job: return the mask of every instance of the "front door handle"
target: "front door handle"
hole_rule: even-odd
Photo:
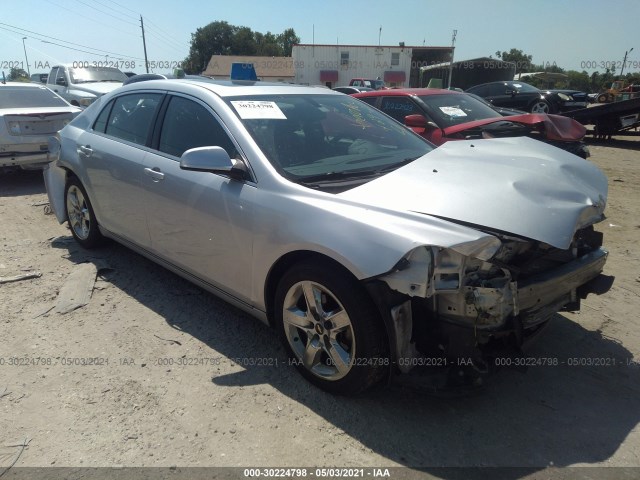
[[[164,173],[161,172],[159,168],[156,167],[152,169],[150,168],[145,168],[144,170],[145,174],[146,174],[152,178],[154,182],[158,182],[159,181],[164,180]]]
[[[80,153],[88,157],[89,157],[92,155],[93,151],[89,144],[84,146],[79,146],[78,150],[79,152]]]

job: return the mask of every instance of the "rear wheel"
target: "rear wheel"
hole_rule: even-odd
[[[97,222],[91,205],[85,190],[78,178],[74,176],[68,178],[65,190],[65,203],[66,215],[72,234],[76,241],[86,248],[92,248],[98,246],[104,239],[99,230]]]
[[[335,268],[327,268],[311,262],[304,262],[292,268],[284,275],[277,289],[275,319],[280,335],[289,355],[303,376],[317,386],[332,393],[349,395],[364,391],[385,379],[389,370],[388,343],[380,316],[367,293],[359,283],[348,274]]]

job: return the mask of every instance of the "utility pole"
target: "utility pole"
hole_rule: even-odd
[[[452,76],[453,66],[455,43],[457,32],[457,30],[453,30],[452,41],[452,45],[451,56],[450,65],[449,69],[448,84],[447,88],[450,89],[451,88],[451,84]]]
[[[27,70],[27,72],[30,78],[30,73],[29,64],[27,56],[26,48],[25,43],[25,39],[27,39],[27,37],[23,37],[22,39],[23,43],[23,47],[25,55],[26,64]],[[626,55],[625,58],[626,60]]]
[[[381,45],[381,35],[382,27],[380,24],[379,31],[379,48]]]
[[[632,50],[633,52],[633,46],[630,50],[626,51],[625,52],[624,60],[623,61],[621,70],[620,75],[620,79],[622,79],[622,74],[623,74],[627,58],[628,52],[629,54]]]
[[[144,28],[143,19],[142,15],[141,14],[140,19],[142,32],[143,44],[145,61],[145,65],[146,73],[149,73],[149,64],[147,56],[146,44]]]

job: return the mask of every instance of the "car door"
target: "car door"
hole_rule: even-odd
[[[487,91],[486,95],[481,95],[488,101],[494,105],[500,107],[509,107],[516,108],[514,102],[517,101],[516,95],[512,94],[514,88],[505,83],[495,83],[487,86]]]
[[[431,119],[421,106],[416,103],[414,99],[408,96],[384,96],[381,100],[379,109],[388,115],[405,125],[405,117],[408,115],[414,115],[418,114],[424,116],[427,122]],[[439,128],[411,128],[419,135],[437,145],[442,144],[442,130]]]
[[[253,242],[252,229],[253,202],[255,187],[253,183],[233,180],[226,176],[205,172],[188,171],[180,169],[180,156],[188,149],[204,146],[222,146],[232,158],[240,158],[238,147],[211,108],[196,99],[175,94],[168,99],[161,127],[156,134],[155,152],[145,158],[145,199],[152,251],[170,263],[243,300],[250,299]]]
[[[65,66],[59,66],[52,69],[47,80],[47,86],[63,98],[69,102],[70,98],[67,92],[68,88],[68,84],[61,85],[57,82],[60,80],[64,80],[66,82],[65,70]]]
[[[146,221],[146,214],[142,198],[142,179],[144,172],[144,158],[149,150],[147,146],[161,101],[164,95],[160,93],[138,92],[117,97],[106,105],[97,117],[92,129],[86,131],[79,136],[78,153],[83,163],[87,177],[86,183],[99,223],[111,232],[142,247],[148,247],[150,242]]]

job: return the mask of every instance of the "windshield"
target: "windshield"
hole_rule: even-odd
[[[486,104],[471,96],[466,94],[444,94],[440,95],[427,95],[418,97],[425,105],[429,114],[440,128],[444,128],[455,125],[483,119],[501,117],[499,113]]]
[[[70,78],[72,83],[103,82],[124,82],[128,77],[117,68],[101,67],[84,67],[80,68],[75,68],[69,69]]]
[[[0,86],[0,108],[22,108],[45,107],[65,107],[69,106],[67,102],[46,87]]]
[[[374,177],[395,169],[431,151],[434,147],[411,131],[365,103],[345,95],[270,95],[230,98],[228,102],[271,163],[286,178],[304,184],[318,184]]]

